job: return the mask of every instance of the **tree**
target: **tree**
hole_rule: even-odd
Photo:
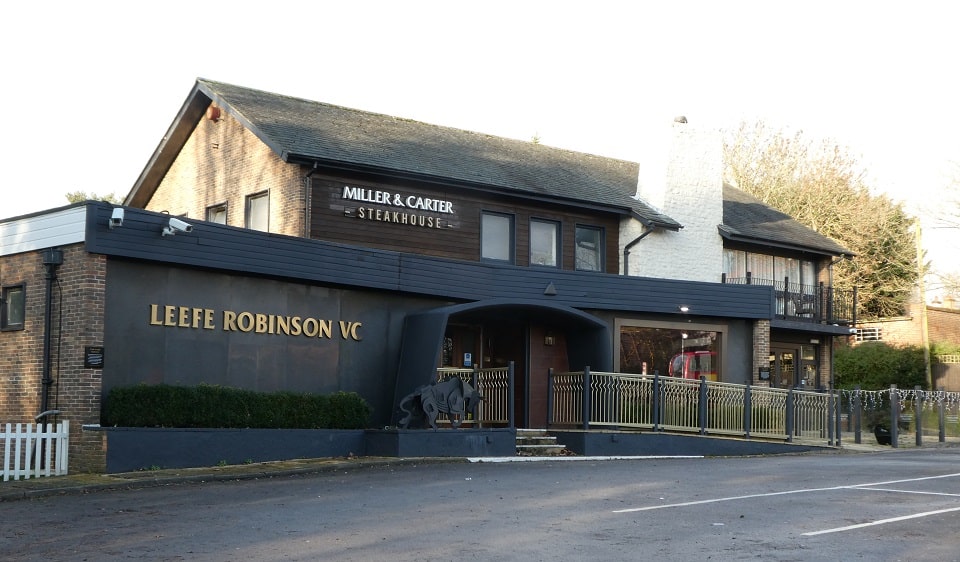
[[[860,165],[844,148],[826,141],[815,143],[804,139],[801,132],[789,135],[781,131],[768,131],[762,123],[751,126],[745,124],[724,139],[725,181],[756,196],[765,203],[793,217],[801,223],[835,240],[855,254],[854,258],[839,261],[834,268],[834,286],[858,290],[859,314],[866,317],[882,317],[901,315],[918,279],[918,270],[913,220],[900,205],[884,195],[871,194]]]
[[[76,191],[74,192],[68,192],[65,196],[69,203],[76,203],[91,200],[108,202],[114,204],[121,204],[124,200],[113,192],[102,196],[95,193],[88,193],[81,191]]]

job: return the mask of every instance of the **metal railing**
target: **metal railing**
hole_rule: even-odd
[[[550,426],[563,426],[587,429],[594,427],[626,429],[646,429],[746,437],[762,437],[792,441],[796,439],[824,441],[831,445],[839,445],[839,433],[835,433],[838,410],[838,401],[835,393],[773,388],[729,383],[635,374],[592,372],[588,369],[580,372],[550,373],[548,383],[548,422]]]
[[[856,325],[857,289],[841,290],[821,283],[817,285],[807,285],[791,282],[788,277],[781,280],[762,279],[754,277],[748,272],[746,277],[729,277],[725,274],[721,274],[721,283],[769,286],[774,288],[775,300],[775,313],[778,317],[811,322],[824,322],[845,325]]]
[[[478,391],[482,399],[474,412],[469,412],[465,424],[475,423],[481,426],[486,425],[509,425],[512,417],[510,410],[512,402],[512,385],[513,375],[512,366],[499,368],[437,368],[437,383],[453,377],[458,377]],[[442,413],[438,417],[438,422],[449,423],[449,417]]]

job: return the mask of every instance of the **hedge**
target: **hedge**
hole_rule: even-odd
[[[103,424],[107,426],[130,427],[210,428],[359,429],[367,427],[372,408],[358,394],[342,392],[327,395],[287,392],[267,393],[212,385],[182,386],[141,384],[136,386],[112,388],[108,394],[103,409]]]

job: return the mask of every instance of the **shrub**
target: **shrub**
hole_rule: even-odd
[[[918,346],[909,346],[895,347],[882,342],[866,342],[853,347],[841,347],[836,349],[834,359],[834,369],[837,388],[851,389],[858,385],[865,390],[882,390],[895,383],[899,388],[912,389],[915,385],[925,386],[926,377],[923,348]]]
[[[155,385],[142,385],[114,388],[108,393],[103,409],[103,423],[108,426],[140,427],[215,428],[257,428],[358,429],[366,427],[372,409],[358,394],[341,392],[331,395],[323,395],[287,392],[265,393],[212,385],[187,386]]]

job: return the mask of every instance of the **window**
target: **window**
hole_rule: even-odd
[[[206,215],[206,221],[222,224],[227,224],[227,207],[225,203],[207,208]]]
[[[246,200],[246,210],[245,227],[251,229],[269,232],[269,201],[268,192],[263,192],[254,195],[248,196]]]
[[[0,329],[7,330],[21,330],[24,328],[25,310],[25,284],[4,287],[0,293],[0,298],[2,298],[2,307],[0,307]]]
[[[560,226],[558,222],[534,219],[530,220],[530,265],[537,265],[555,267],[559,265],[559,237]]]
[[[577,270],[584,271],[604,271],[603,254],[603,230],[597,227],[583,226],[577,225],[575,232],[575,266]]]
[[[630,321],[629,325],[624,323],[619,326],[619,357],[618,372],[679,377],[697,380],[702,376],[712,381],[720,380],[720,360],[722,331],[705,326],[670,323]]]
[[[728,279],[745,279],[748,274],[757,281],[782,282],[788,278],[792,289],[796,291],[796,286],[803,285],[805,290],[796,292],[808,292],[817,284],[816,273],[816,265],[813,261],[754,253],[738,250],[724,249],[724,272]]]
[[[514,216],[499,213],[483,212],[481,222],[481,260],[494,260],[513,263],[514,259]]]

